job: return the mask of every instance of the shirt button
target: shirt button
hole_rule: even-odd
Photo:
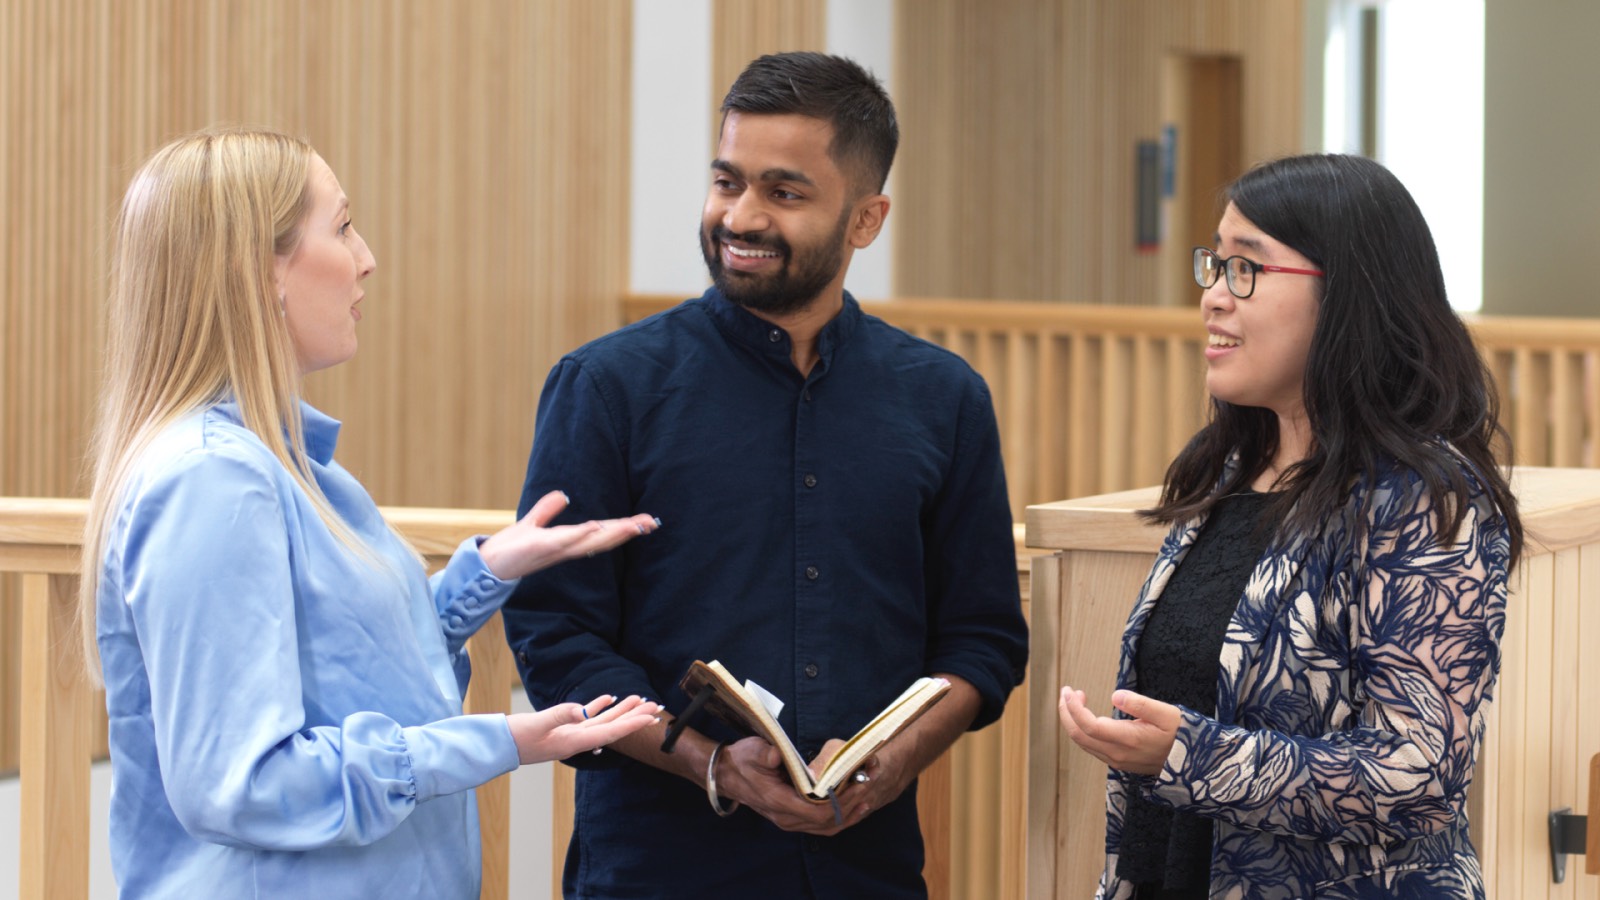
[[[804,673],[809,678],[816,678],[819,673],[819,669],[817,665],[813,663],[805,665]]]
[[[529,658],[526,651],[518,651],[516,655],[517,659],[521,666],[525,668],[529,666]]]
[[[782,340],[782,333],[778,328],[774,328],[768,331],[768,338],[770,342],[776,343]]]
[[[820,573],[817,567],[813,566],[809,566],[804,570],[805,577],[809,580],[815,580],[819,577]]]
[[[804,476],[803,483],[808,488],[812,488],[816,487],[818,480],[814,474],[808,474]]]

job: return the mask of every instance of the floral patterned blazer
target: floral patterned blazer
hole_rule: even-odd
[[[1477,479],[1457,539],[1444,546],[1420,475],[1396,469],[1355,490],[1343,511],[1324,522],[1320,533],[1275,538],[1257,564],[1230,622],[1219,661],[1217,713],[1211,718],[1187,710],[1160,775],[1142,777],[1112,770],[1108,786],[1107,860],[1098,896],[1130,899],[1134,887],[1116,877],[1116,857],[1128,792],[1215,820],[1210,895],[1214,898],[1484,897],[1481,873],[1467,834],[1464,804],[1498,668],[1505,609],[1510,534],[1500,513]],[[1124,630],[1118,685],[1137,691],[1132,661],[1143,627],[1170,577],[1198,535],[1202,519],[1176,525],[1167,537]],[[1364,518],[1357,511],[1368,493],[1373,503]]]

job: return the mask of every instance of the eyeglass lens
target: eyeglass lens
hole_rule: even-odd
[[[1222,259],[1206,248],[1195,248],[1193,264],[1196,283],[1204,289],[1214,285],[1220,276],[1225,274],[1228,290],[1237,297],[1244,298],[1253,294],[1255,271],[1249,260],[1239,256]]]

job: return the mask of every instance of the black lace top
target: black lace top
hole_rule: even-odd
[[[1250,492],[1220,499],[1154,607],[1142,633],[1134,662],[1138,693],[1209,715],[1216,714],[1218,663],[1227,626],[1254,567],[1265,550],[1273,529],[1261,519],[1269,506],[1270,494]],[[1205,898],[1209,881],[1212,821],[1154,803],[1133,792],[1129,799],[1117,864],[1118,876],[1139,885],[1138,897]]]

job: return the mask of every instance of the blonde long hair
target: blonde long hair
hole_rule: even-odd
[[[207,130],[175,140],[157,151],[136,173],[126,193],[114,228],[104,382],[90,453],[92,488],[85,528],[78,609],[85,669],[93,682],[101,678],[96,638],[96,599],[109,530],[134,463],[156,435],[181,417],[231,396],[238,404],[243,424],[259,438],[310,498],[319,516],[343,544],[370,560],[373,554],[336,513],[316,483],[305,452],[300,413],[300,371],[275,284],[274,259],[294,252],[311,203],[309,178],[314,150],[303,141],[263,129]]]

